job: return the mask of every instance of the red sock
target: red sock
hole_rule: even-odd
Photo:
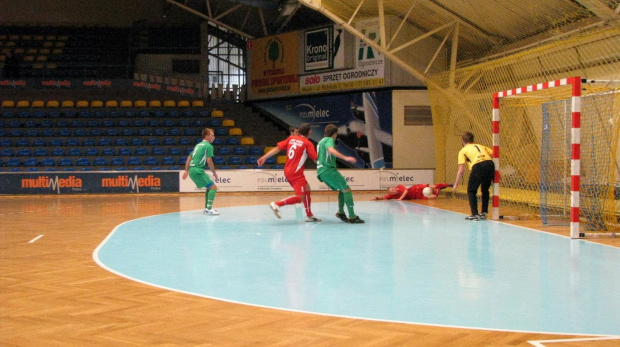
[[[313,213],[311,211],[311,198],[309,190],[305,195],[302,195],[302,201],[304,205],[306,213],[306,214],[308,217],[312,217],[313,215]]]
[[[296,196],[292,196],[287,198],[286,198],[276,202],[276,206],[277,205],[281,207],[285,205],[293,205],[302,202],[300,198]]]
[[[436,195],[438,195],[442,189],[446,188],[451,186],[451,184],[443,183],[445,184],[439,183],[434,185],[436,186],[436,187],[435,194]]]

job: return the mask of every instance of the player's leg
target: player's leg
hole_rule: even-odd
[[[434,190],[436,196],[437,195],[438,195],[442,189],[443,189],[454,186],[452,184],[444,183],[436,183],[429,186]]]
[[[475,167],[479,164],[475,164],[472,170],[468,181],[467,192],[471,215],[465,219],[472,220],[478,220],[478,214],[477,191],[481,184],[481,180],[480,167]]]
[[[488,208],[490,197],[490,187],[492,183],[495,173],[495,169],[493,161],[489,160],[478,164],[480,165],[484,165],[483,176],[481,180],[481,213],[480,215],[482,219],[486,219],[486,216],[488,212]]]

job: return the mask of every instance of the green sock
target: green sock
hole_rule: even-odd
[[[212,207],[214,200],[215,196],[217,192],[215,189],[208,189],[205,195],[206,199],[205,205],[206,207],[206,209],[212,209]]]
[[[343,193],[344,197],[344,202],[346,203],[348,211],[348,216],[350,219],[355,218],[354,206],[354,202],[352,193],[353,192],[350,191]]]
[[[338,191],[338,211],[344,213],[344,205],[345,203],[344,194],[342,191]]]

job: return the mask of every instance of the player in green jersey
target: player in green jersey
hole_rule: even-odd
[[[338,191],[338,213],[335,215],[343,221],[350,223],[365,223],[354,213],[354,202],[351,190],[342,174],[336,169],[336,157],[352,163],[356,163],[356,158],[351,156],[345,156],[334,148],[336,139],[338,134],[338,126],[330,124],[325,127],[324,133],[324,137],[317,145],[317,151],[318,155],[317,164],[317,178],[328,186],[332,190]],[[349,214],[349,218],[343,211],[345,203]]]
[[[197,144],[192,152],[186,160],[185,169],[181,179],[186,179],[188,175],[198,188],[206,187],[205,198],[205,208],[204,213],[208,215],[219,215],[219,212],[212,207],[217,191],[217,187],[212,179],[204,170],[207,165],[216,180],[218,177],[212,159],[214,151],[212,144],[215,138],[214,130],[206,127],[202,132],[203,141]]]

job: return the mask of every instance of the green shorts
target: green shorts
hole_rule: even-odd
[[[190,177],[194,183],[195,183],[198,188],[204,188],[202,187],[210,188],[214,183],[211,178],[205,171],[203,168],[194,167],[190,167],[188,172]]]
[[[337,191],[344,191],[350,189],[344,177],[335,169],[329,170],[322,173],[317,177],[320,181],[324,183],[331,189]]]

